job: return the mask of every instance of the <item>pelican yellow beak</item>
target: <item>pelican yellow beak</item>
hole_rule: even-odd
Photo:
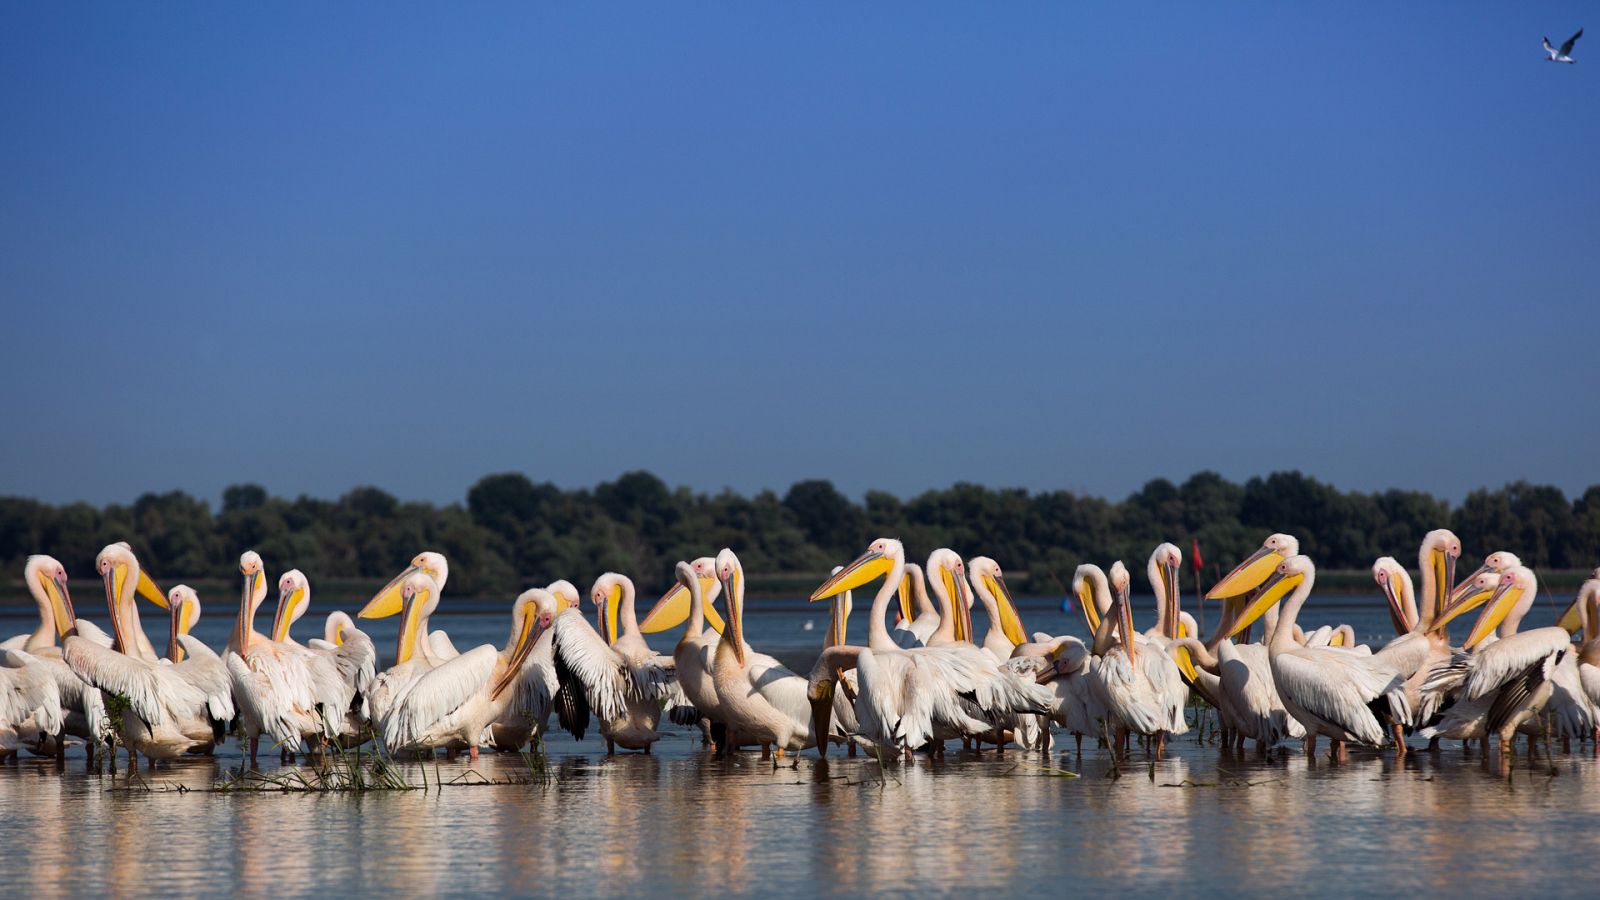
[[[1403,600],[1396,586],[1396,579],[1389,575],[1380,583],[1380,587],[1386,598],[1392,623],[1397,633],[1403,635],[1408,633],[1413,629],[1404,610]]]
[[[912,621],[914,612],[913,607],[913,593],[912,576],[908,570],[903,576],[898,587],[898,600],[901,619],[906,622]]]
[[[1458,586],[1451,594],[1452,599],[1445,608],[1435,619],[1429,628],[1430,632],[1442,634],[1449,623],[1456,618],[1475,609],[1493,596],[1495,592],[1493,588],[1485,588],[1479,583],[1481,573]]]
[[[518,634],[505,670],[495,684],[491,692],[491,700],[497,700],[501,695],[518,677],[527,657],[544,630],[541,617],[536,608],[530,608],[529,614],[524,615]]]
[[[390,617],[402,612],[402,586],[408,577],[420,570],[419,566],[413,564],[405,569],[375,594],[373,598],[358,612],[357,617],[377,619]]]
[[[1187,682],[1193,684],[1198,681],[1198,673],[1193,661],[1192,655],[1188,647],[1180,646],[1175,649],[1174,660]]]
[[[809,600],[814,601],[833,596],[846,590],[853,590],[889,573],[892,568],[892,563],[882,552],[870,550],[833,575],[811,593]]]
[[[1087,578],[1084,578],[1077,593],[1080,610],[1091,635],[1097,633],[1100,625],[1100,613],[1095,603],[1093,587]]]
[[[1522,591],[1512,579],[1505,579],[1494,592],[1463,645],[1463,649],[1471,649],[1475,647],[1497,628],[1515,606],[1522,595]]]
[[[1345,644],[1345,634],[1341,631],[1334,631],[1330,637],[1329,642],[1329,647],[1343,647]]]
[[[123,616],[119,608],[120,598],[127,574],[127,566],[122,563],[115,563],[102,575],[106,593],[115,642],[115,649],[124,653],[130,653],[133,647],[127,640],[124,630]]]
[[[423,587],[409,598],[402,597],[402,624],[399,632],[396,658],[397,664],[410,661],[416,652],[420,628],[421,614],[426,604],[428,589]]]
[[[136,592],[150,602],[162,609],[169,609],[169,604],[167,598],[164,593],[154,581],[141,569],[136,586]]]
[[[1451,591],[1446,587],[1455,583],[1454,578],[1457,555],[1435,549],[1430,552],[1430,564],[1433,569],[1436,596],[1427,600],[1435,604],[1435,616],[1442,614],[1449,604]]]
[[[685,622],[689,618],[691,594],[682,583],[675,583],[657,602],[640,622],[641,633],[650,634],[662,632]]]
[[[1019,617],[1012,594],[1001,576],[985,574],[983,578],[985,586],[996,600],[999,614],[999,622],[1003,635],[1014,645],[1022,645],[1029,641]]]
[[[1244,630],[1304,581],[1304,574],[1282,575],[1274,569],[1270,577],[1266,579],[1253,597],[1249,598],[1243,610],[1226,635],[1230,639]]]
[[[75,630],[75,615],[71,602],[66,578],[46,577],[40,571],[39,576],[40,585],[49,600],[58,637],[63,639]]]
[[[1133,617],[1128,588],[1124,586],[1118,593],[1115,602],[1118,626],[1122,643],[1130,664],[1136,664],[1138,653],[1136,634],[1134,630]]]
[[[1274,549],[1263,546],[1212,587],[1205,597],[1209,599],[1223,599],[1243,595],[1258,587],[1272,575],[1278,565],[1285,561],[1286,557]]]
[[[723,633],[723,639],[731,641],[739,665],[742,669],[746,664],[742,626],[742,596],[741,571],[735,567],[724,580],[719,573],[719,579],[722,583],[722,593],[726,600],[729,610],[728,623],[729,631]]]
[[[1579,610],[1580,599],[1575,599],[1566,609],[1557,620],[1557,625],[1573,635],[1577,635],[1582,629],[1582,622]]]
[[[304,601],[305,593],[305,587],[298,587],[287,595],[280,594],[280,598],[272,632],[272,640],[283,643],[288,637],[289,631],[293,621],[293,612]]]
[[[619,636],[619,613],[623,592],[621,585],[613,582],[608,589],[603,605],[603,626],[605,630],[604,636],[608,644],[613,644]]]
[[[1180,607],[1178,572],[1177,566],[1165,561],[1158,566],[1158,573],[1161,580],[1162,595],[1160,599],[1166,606],[1164,617],[1166,628],[1166,636],[1170,639],[1178,636],[1181,625],[1179,617]]]

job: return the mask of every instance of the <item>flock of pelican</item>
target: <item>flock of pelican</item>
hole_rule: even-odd
[[[320,636],[299,642],[291,632],[310,607],[311,583],[298,569],[282,573],[269,633],[256,631],[256,617],[269,592],[264,561],[252,550],[240,556],[241,599],[231,637],[220,653],[189,634],[202,611],[197,593],[184,584],[162,593],[125,542],[106,546],[94,561],[106,594],[109,631],[75,615],[64,565],[47,555],[29,557],[24,579],[40,610],[38,628],[0,643],[0,754],[62,755],[72,739],[90,754],[118,743],[150,763],[210,751],[231,735],[244,742],[253,768],[263,736],[285,761],[373,741],[393,755],[520,750],[539,740],[551,722],[580,740],[594,726],[608,748],[649,752],[666,720],[699,728],[717,756],[755,747],[776,760],[835,744],[889,761],[944,752],[946,742],[1048,750],[1055,730],[1128,754],[1135,734],[1160,758],[1169,738],[1187,732],[1192,693],[1215,709],[1224,745],[1269,750],[1297,738],[1311,757],[1322,737],[1341,760],[1350,744],[1408,752],[1407,739],[1476,741],[1506,764],[1516,739],[1600,740],[1600,569],[1553,626],[1519,630],[1538,593],[1536,575],[1508,551],[1491,552],[1479,570],[1456,582],[1461,543],[1450,531],[1428,533],[1419,552],[1420,595],[1405,567],[1389,556],[1372,565],[1397,636],[1377,650],[1357,643],[1350,626],[1303,628],[1299,621],[1317,572],[1292,535],[1274,534],[1206,594],[1221,604],[1222,620],[1206,640],[1181,602],[1182,552],[1169,542],[1155,548],[1144,572],[1156,600],[1154,626],[1135,629],[1131,573],[1123,563],[1079,565],[1071,584],[1091,639],[1026,632],[999,563],[938,548],[919,566],[898,540],[883,537],[830,575],[809,598],[828,602],[829,624],[813,669],[799,674],[745,642],[745,574],[733,550],[676,564],[674,586],[640,618],[633,581],[617,572],[600,575],[588,593],[596,618],[588,620],[578,588],[564,580],[526,591],[512,603],[508,642],[458,651],[444,631],[429,629],[450,574],[443,555],[423,551],[356,614],[329,613]],[[400,616],[392,665],[379,671],[377,649],[355,620]],[[158,654],[139,621],[139,597],[164,609],[169,621],[165,654]],[[874,584],[864,646],[846,643],[855,592]],[[653,650],[646,637],[683,625],[682,637],[667,655]],[[1451,644],[1450,622],[1482,607],[1463,644]],[[972,625],[975,604],[988,619],[981,642]]]

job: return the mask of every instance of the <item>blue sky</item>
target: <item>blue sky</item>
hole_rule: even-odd
[[[1539,4],[915,4],[615,4],[583,9],[527,4],[227,7],[213,4],[6,4],[0,16],[0,280],[8,338],[0,358],[0,493],[104,502],[177,487],[211,498],[235,481],[324,496],[372,483],[411,499],[457,500],[480,474],[511,469],[574,487],[646,467],[674,484],[748,491],[810,477],[907,494],[960,480],[1121,496],[1150,478],[1213,468],[1235,479],[1293,467],[1349,488],[1417,487],[1452,498],[1522,477],[1576,491],[1600,479],[1600,364],[1595,264],[1600,228],[1600,31],[1578,44],[1576,66],[1543,63],[1539,37],[1566,38],[1594,6]]]

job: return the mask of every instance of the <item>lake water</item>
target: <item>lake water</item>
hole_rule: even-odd
[[[712,760],[689,731],[675,731],[649,755],[605,756],[602,742],[555,736],[546,744],[546,778],[533,779],[523,758],[486,753],[478,760],[403,765],[411,784],[458,782],[428,790],[340,795],[213,793],[212,786],[240,761],[235,745],[140,776],[89,774],[76,750],[61,773],[50,760],[26,759],[0,767],[0,879],[10,896],[46,897],[94,892],[273,895],[541,893],[707,895],[743,893],[892,894],[992,891],[1057,895],[1101,892],[1284,895],[1424,891],[1451,894],[1590,894],[1585,866],[1600,848],[1600,767],[1586,749],[1500,778],[1453,742],[1438,754],[1413,753],[1397,766],[1391,755],[1356,750],[1343,766],[1305,759],[1298,750],[1266,760],[1178,738],[1167,759],[1150,766],[1139,752],[1118,771],[1105,751],[960,754],[881,772],[875,760],[833,752],[825,766],[808,750],[796,769],[775,769],[752,753],[730,761]],[[807,666],[826,625],[821,611],[794,602],[751,599],[747,631],[752,645]],[[434,621],[462,647],[506,638],[505,604],[447,603]],[[1389,625],[1379,598],[1341,598],[1309,605],[1307,623],[1350,621],[1362,638],[1380,641]],[[1030,630],[1082,631],[1053,601],[1035,597],[1020,604]],[[216,597],[196,633],[215,646],[223,643],[230,625]],[[392,652],[393,620],[369,628],[385,654]],[[26,619],[0,617],[0,636],[25,629]],[[662,634],[653,644],[665,651],[675,638]],[[478,777],[507,784],[465,785]]]

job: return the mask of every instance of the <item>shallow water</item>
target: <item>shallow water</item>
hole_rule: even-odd
[[[1355,751],[1346,765],[1307,761],[1297,750],[1268,760],[1198,744],[1193,734],[1176,740],[1168,759],[1150,766],[1140,752],[1117,773],[1105,751],[961,754],[882,771],[874,760],[833,752],[825,766],[808,750],[795,769],[776,769],[752,753],[730,761],[712,761],[689,731],[675,731],[651,753],[606,757],[600,741],[552,737],[547,746],[548,781],[532,782],[524,759],[507,755],[403,767],[411,784],[476,778],[522,782],[348,795],[218,794],[209,790],[240,758],[231,744],[215,759],[185,760],[140,778],[91,774],[75,750],[61,773],[50,760],[26,759],[0,767],[0,820],[9,839],[0,855],[0,880],[13,896],[45,897],[93,892],[225,892],[287,896],[320,893],[638,892],[729,894],[760,891],[859,894],[993,890],[1080,894],[1097,890],[1266,894],[1427,890],[1453,893],[1588,894],[1582,866],[1599,849],[1600,767],[1585,751],[1496,777],[1453,742],[1439,754],[1413,753],[1397,766],[1392,755]],[[806,663],[826,624],[818,612],[791,604],[768,603],[787,610],[748,617],[750,643]],[[1378,599],[1312,607],[1310,621],[1350,621],[1364,638],[1379,638],[1387,622]],[[505,617],[456,613],[435,618],[462,646],[504,639]],[[1025,622],[1039,630],[1059,629],[1070,621],[1050,600],[1023,603]],[[214,614],[196,633],[220,645],[229,623]],[[371,629],[386,650],[394,629]],[[17,622],[0,620],[0,635],[21,629]]]

